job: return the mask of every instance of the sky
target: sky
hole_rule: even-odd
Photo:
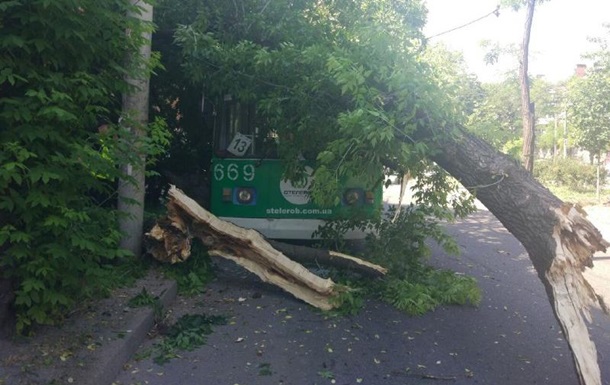
[[[548,0],[536,6],[531,33],[529,70],[530,76],[543,75],[550,81],[555,82],[568,79],[574,72],[577,64],[588,64],[580,55],[596,47],[587,41],[587,37],[610,37],[602,25],[610,22],[610,0]],[[485,39],[499,43],[503,46],[513,43],[520,48],[525,21],[525,11],[516,12],[511,9],[501,9],[499,17],[492,15],[461,29],[430,39],[431,43],[442,42],[452,50],[462,51],[470,72],[475,73],[482,82],[500,81],[507,69],[519,67],[517,59],[506,57],[496,65],[491,66],[484,63],[485,49],[481,48],[481,41]],[[499,0],[425,0],[429,11],[427,24],[423,32],[429,37],[480,18],[496,9]]]

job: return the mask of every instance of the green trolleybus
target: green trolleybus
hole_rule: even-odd
[[[220,218],[231,222],[242,227],[255,229],[268,238],[281,239],[310,239],[315,230],[326,221],[344,216],[352,207],[372,216],[381,208],[382,194],[382,180],[374,186],[364,186],[356,180],[344,181],[340,204],[333,207],[321,207],[315,204],[310,197],[309,190],[313,179],[312,175],[313,169],[305,164],[306,176],[297,182],[283,178],[283,165],[277,157],[277,134],[269,130],[264,130],[257,126],[253,106],[235,100],[226,94],[219,106],[219,110],[214,119],[214,155],[212,159],[211,191],[210,202],[211,212]],[[345,234],[347,239],[363,238],[366,234],[361,231],[352,231]]]

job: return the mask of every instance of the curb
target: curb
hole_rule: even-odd
[[[111,385],[125,364],[135,353],[141,344],[146,338],[147,334],[154,325],[155,311],[150,307],[142,307],[133,312],[129,320],[125,323],[124,334],[122,338],[115,338],[106,342],[93,354],[92,361],[85,364],[82,371],[74,376],[69,383],[77,384],[98,385]],[[173,302],[177,294],[177,285],[175,281],[166,281],[155,290],[164,310]]]

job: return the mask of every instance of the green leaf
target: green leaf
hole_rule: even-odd
[[[44,284],[39,280],[32,278],[27,278],[29,279],[24,280],[21,285],[21,290],[26,293],[33,291],[37,291],[45,289],[44,288]]]
[[[15,243],[25,243],[29,242],[32,238],[33,237],[29,234],[25,232],[21,231],[11,231],[9,237],[10,242]]]

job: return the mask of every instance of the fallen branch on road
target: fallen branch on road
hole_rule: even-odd
[[[327,251],[313,253],[311,248],[287,245],[277,242],[270,243],[259,233],[253,230],[242,228],[218,218],[204,209],[180,190],[172,186],[169,192],[168,213],[167,217],[161,219],[147,235],[147,251],[160,261],[172,263],[182,262],[190,256],[192,238],[197,237],[207,246],[209,255],[222,257],[233,261],[255,274],[262,280],[278,286],[300,299],[320,309],[329,310],[335,307],[331,299],[339,294],[335,283],[330,279],[324,279],[312,273],[303,266],[289,258],[278,249],[284,249],[290,254],[300,256],[301,260],[324,262],[354,269],[371,276],[383,276],[387,271],[382,267],[348,255]],[[310,257],[305,256],[307,250]]]

